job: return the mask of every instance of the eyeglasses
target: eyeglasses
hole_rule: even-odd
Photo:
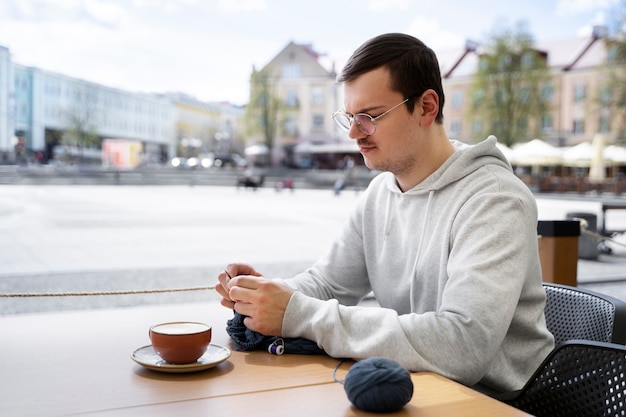
[[[353,115],[349,114],[342,110],[338,110],[332,114],[332,118],[339,127],[346,131],[349,131],[353,123],[356,123],[357,128],[363,133],[368,136],[374,134],[376,130],[376,121],[408,101],[411,98],[407,98],[375,118],[370,115],[365,113],[360,113]]]

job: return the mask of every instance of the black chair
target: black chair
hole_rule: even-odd
[[[620,300],[613,297],[588,290],[570,286],[551,283],[543,283],[547,296],[545,312],[547,327],[554,336],[556,345],[572,339],[579,339],[626,344],[626,302]]]
[[[545,360],[523,388],[510,398],[502,400],[515,407],[538,417],[593,417],[626,416],[626,346],[617,344],[583,340],[570,340],[559,345]]]
[[[568,341],[577,339],[600,342],[609,342],[626,345],[626,303],[613,297],[577,287],[551,283],[543,283],[547,298],[545,309],[546,324],[549,331],[554,335],[556,347]],[[509,399],[517,396],[520,391],[506,392],[495,391],[478,383],[473,388],[483,393],[505,402]]]

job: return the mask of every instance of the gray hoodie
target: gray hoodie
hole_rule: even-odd
[[[303,337],[313,340],[331,356],[358,359],[377,356],[393,359],[412,371],[432,371],[468,385],[480,383],[502,391],[519,389],[554,346],[553,337],[546,328],[544,310],[546,296],[542,286],[537,240],[537,207],[532,193],[513,173],[505,157],[496,147],[496,138],[492,136],[474,147],[453,141],[456,150],[440,168],[414,188],[402,193],[391,173],[380,174],[371,183],[328,253],[305,272],[285,281],[297,290],[290,299],[283,322],[283,337]],[[372,290],[381,308],[354,306]]]

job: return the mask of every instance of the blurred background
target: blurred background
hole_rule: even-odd
[[[205,285],[229,262],[242,259],[258,262],[269,275],[290,275],[311,264],[329,243],[361,192],[376,173],[366,169],[354,143],[332,123],[331,113],[343,107],[342,89],[334,80],[349,55],[364,41],[383,32],[404,32],[422,39],[439,57],[446,100],[444,124],[451,138],[473,144],[494,133],[518,176],[535,192],[543,219],[566,219],[573,213],[585,215],[593,232],[618,242],[626,229],[624,187],[626,160],[626,0],[528,1],[514,4],[491,0],[434,2],[399,0],[297,3],[279,0],[152,1],[92,0],[27,0],[0,4],[0,291],[94,290]],[[206,293],[139,297],[0,300],[0,315],[61,309],[186,300]],[[579,277],[622,291],[625,266],[621,245],[594,237],[579,264]]]

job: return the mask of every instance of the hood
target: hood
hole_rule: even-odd
[[[431,205],[437,191],[461,179],[482,167],[488,165],[497,165],[512,171],[511,166],[505,156],[496,146],[497,140],[495,136],[489,136],[487,139],[475,145],[469,145],[456,141],[451,141],[456,151],[446,160],[444,164],[418,185],[403,193],[398,186],[394,175],[387,172],[386,185],[393,195],[406,197],[412,195],[427,195],[427,200],[423,217],[423,230],[425,230],[431,214]],[[392,207],[395,203],[396,198],[388,198],[385,213],[384,240],[388,237],[391,225],[394,220],[392,216]],[[419,239],[412,273],[416,275],[422,261],[421,253],[424,242],[425,233],[421,233]],[[411,304],[413,300],[413,284],[411,284]]]
[[[511,166],[507,159],[497,146],[497,138],[491,134],[486,140],[474,145],[469,145],[452,139],[451,142],[455,148],[455,152],[434,172],[420,183],[411,189],[406,191],[404,194],[421,194],[439,190],[452,183],[468,175],[483,166],[490,165],[497,165],[512,170]],[[402,193],[397,184],[393,175],[388,175],[387,187],[393,192]]]

